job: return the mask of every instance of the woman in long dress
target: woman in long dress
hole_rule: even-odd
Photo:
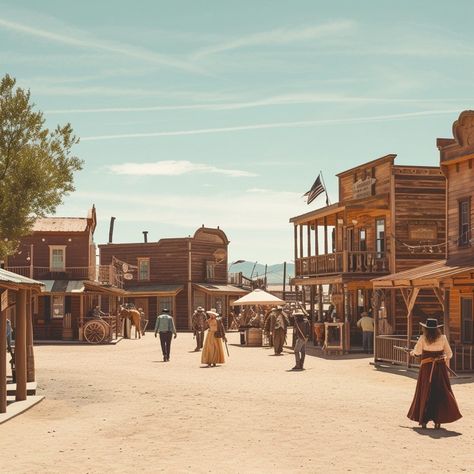
[[[208,322],[208,328],[202,352],[201,363],[205,364],[209,367],[225,363],[223,340],[225,337],[225,330],[221,319],[216,312],[211,310],[206,312],[209,316]]]
[[[446,336],[442,334],[440,328],[444,325],[438,325],[437,319],[431,318],[426,320],[426,324],[420,323],[423,328],[423,332],[411,353],[412,356],[421,356],[421,362],[415,394],[407,416],[412,420],[418,422],[424,429],[429,421],[434,421],[435,429],[439,429],[442,423],[454,422],[462,417],[452,390],[449,378],[449,362],[453,354]]]

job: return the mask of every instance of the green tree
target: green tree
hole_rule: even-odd
[[[15,251],[21,237],[30,233],[32,225],[35,219],[55,212],[58,205],[62,203],[63,197],[74,190],[74,172],[82,169],[82,161],[71,154],[71,148],[80,141],[74,136],[70,123],[52,130],[45,127],[45,120],[42,113],[34,110],[35,105],[30,102],[30,91],[16,87],[16,80],[7,74],[1,79],[0,88],[0,259]]]

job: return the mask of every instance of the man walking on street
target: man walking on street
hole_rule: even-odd
[[[202,349],[204,340],[204,333],[206,328],[207,322],[207,316],[205,310],[200,305],[193,314],[192,317],[192,327],[193,333],[196,339],[196,346],[195,351],[199,351]]]
[[[292,370],[304,370],[304,365],[306,344],[310,334],[310,325],[308,320],[303,312],[298,311],[293,314],[294,318],[294,330],[296,338],[296,341],[294,349],[296,363]]]
[[[283,311],[282,306],[278,306],[273,309],[266,320],[264,329],[265,333],[269,335],[271,339],[274,350],[275,355],[281,355],[283,350],[283,346],[286,338],[287,331],[287,327],[289,323],[288,319],[286,315]]]
[[[170,360],[170,349],[172,336],[173,334],[175,339],[177,336],[173,318],[170,315],[168,309],[163,309],[161,314],[157,317],[155,327],[155,339],[159,332],[161,345],[163,356],[163,361],[166,362]]]
[[[365,353],[369,354],[373,352],[374,328],[374,319],[369,316],[367,312],[363,311],[360,318],[357,323],[357,326],[362,329],[363,348]]]

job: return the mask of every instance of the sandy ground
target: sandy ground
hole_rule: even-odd
[[[40,346],[36,348],[37,377],[40,391],[47,399],[27,413],[0,426],[1,472],[94,473],[114,472],[221,473],[305,472],[474,472],[474,382],[455,384],[454,389],[464,418],[442,430],[419,430],[406,416],[416,382],[409,377],[375,370],[364,357],[336,361],[308,356],[304,373],[287,371],[294,365],[293,353],[276,358],[268,348],[246,348],[238,346],[238,333],[229,336],[231,356],[225,365],[215,368],[200,368],[200,355],[191,351],[195,345],[190,334],[180,334],[172,346],[171,363],[162,363],[158,340],[150,332],[141,340],[125,340],[114,346]]]

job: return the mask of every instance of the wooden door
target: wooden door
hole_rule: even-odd
[[[138,310],[139,309],[141,308],[145,315],[145,319],[147,320],[151,319],[149,317],[149,311],[148,298],[135,298],[135,306]]]

